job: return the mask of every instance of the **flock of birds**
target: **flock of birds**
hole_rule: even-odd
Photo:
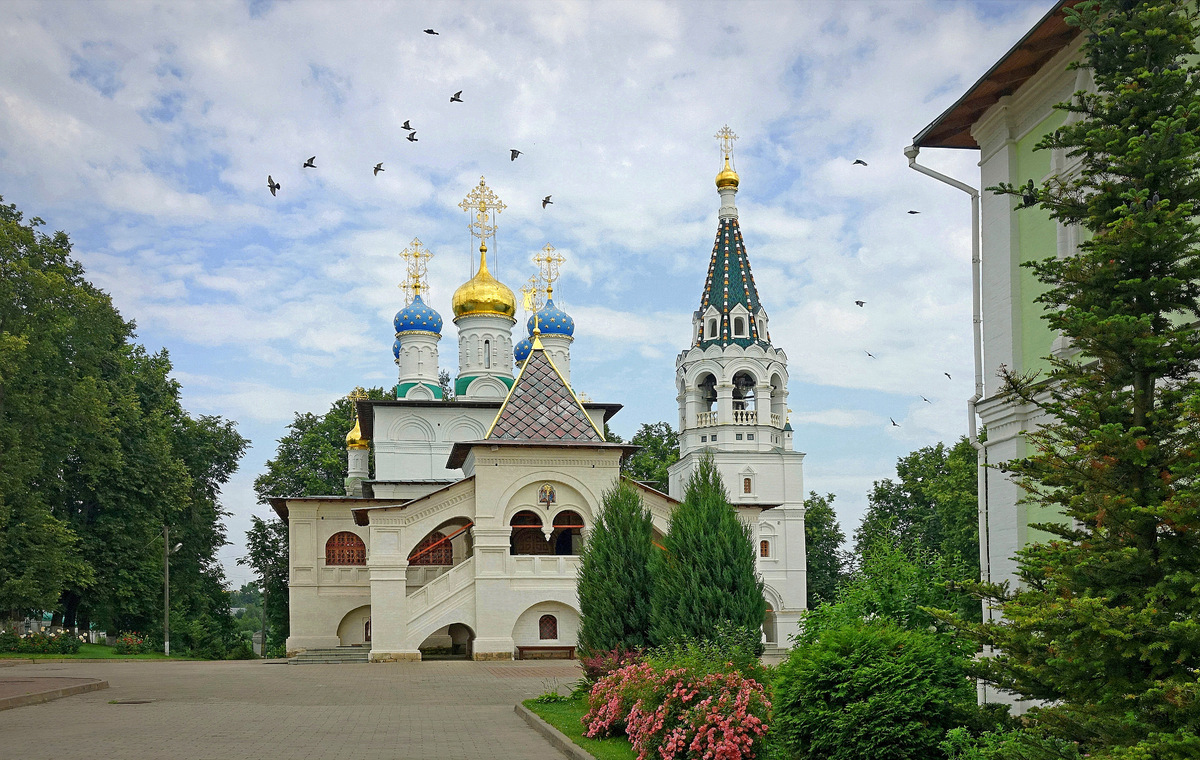
[[[415,128],[411,126],[411,119],[406,119],[401,126],[401,130],[408,132],[406,139],[411,142],[418,142]],[[267,187],[273,197],[277,197],[277,193],[282,187],[280,183],[274,180],[272,175],[268,173],[267,182]],[[449,103],[463,103],[463,90],[459,90],[449,97]],[[314,154],[301,164],[302,168],[316,169],[316,157]],[[541,204],[543,209],[553,204],[552,195],[547,195],[542,199]],[[516,148],[510,150],[510,161],[514,161],[524,153]],[[382,161],[373,166],[373,176],[377,176],[380,172],[385,171]],[[440,35],[433,29],[424,29],[423,32],[428,35]]]
[[[406,119],[401,126],[402,130],[408,132],[406,139],[411,142],[417,142],[416,129],[411,126],[411,119]],[[276,197],[281,185],[268,173],[267,186],[272,196]],[[300,165],[304,169],[316,169],[316,156],[312,155]],[[463,91],[459,90],[450,96],[449,103],[463,103]],[[382,162],[378,162],[372,167],[373,177],[385,170]],[[543,209],[553,204],[552,195],[547,195],[540,201]],[[516,161],[519,156],[523,155],[523,151],[513,148],[510,152],[510,161]],[[853,166],[867,167],[868,163],[859,157],[852,162]],[[428,35],[440,35],[435,29],[427,28],[422,31]],[[855,300],[854,304],[861,308],[865,307],[866,300]],[[889,421],[893,427],[902,427],[890,416]],[[909,209],[906,213],[913,216],[921,211]],[[926,396],[919,395],[923,402],[933,404]],[[865,351],[866,355],[873,359],[878,358],[869,351]],[[946,379],[953,379],[948,372],[944,372]]]
[[[858,166],[867,167],[868,163],[862,159],[857,158],[852,162],[852,166]],[[853,304],[862,309],[866,304],[866,300],[855,300]],[[868,358],[876,359],[879,357],[864,348],[864,352]],[[902,426],[889,416],[888,419],[892,427],[901,427]],[[918,394],[922,401],[928,404],[932,404],[932,401],[923,395]],[[912,215],[919,214],[921,211],[909,209],[906,214]],[[947,372],[942,372],[948,380],[952,380],[952,376]]]

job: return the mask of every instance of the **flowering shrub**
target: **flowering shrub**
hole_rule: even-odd
[[[732,669],[728,672],[699,673],[684,667],[657,669],[648,662],[624,667],[599,680],[589,697],[589,711],[584,717],[585,735],[591,738],[603,737],[624,730],[640,760],[696,758],[704,760],[738,760],[758,757],[767,728],[766,717],[771,705],[764,686]]]
[[[114,647],[117,654],[125,655],[134,654],[140,654],[147,651],[148,647],[143,636],[135,632],[123,632],[116,640]]]
[[[37,632],[19,635],[10,631],[0,633],[0,652],[52,654],[74,654],[78,652],[85,637],[65,631],[54,633]]]
[[[619,648],[610,650],[581,655],[580,660],[584,673],[584,679],[591,684],[615,671],[628,665],[636,664],[642,660],[642,652],[635,650],[624,650]]]

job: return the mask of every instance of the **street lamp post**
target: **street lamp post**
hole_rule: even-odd
[[[164,553],[164,654],[169,657],[170,653],[169,610],[169,555],[182,547],[182,543],[178,543],[173,547],[170,546],[169,539],[169,527],[164,525],[163,529]]]

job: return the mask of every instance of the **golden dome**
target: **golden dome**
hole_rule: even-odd
[[[359,422],[356,418],[354,427],[346,436],[346,443],[347,449],[358,450],[365,450],[370,448],[370,441],[363,437]]]
[[[717,188],[723,188],[729,186],[737,189],[739,183],[739,175],[731,168],[728,155],[726,155],[724,168],[716,177],[715,181]]]
[[[452,300],[452,309],[455,317],[479,314],[496,314],[515,319],[516,303],[513,292],[506,286],[494,278],[487,269],[486,260],[487,245],[481,242],[479,271],[474,276],[455,291]]]

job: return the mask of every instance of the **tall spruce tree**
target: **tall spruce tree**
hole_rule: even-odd
[[[757,577],[755,552],[749,528],[738,519],[711,455],[706,455],[688,480],[683,500],[673,513],[662,551],[653,554],[652,570],[655,580],[652,601],[651,642],[661,644],[684,638],[711,639],[719,623],[726,622],[743,629],[756,630],[761,627],[766,610],[762,581]]]
[[[651,518],[636,488],[626,480],[620,480],[604,493],[601,508],[582,551],[578,576],[578,593],[581,615],[579,646],[583,652],[642,649],[649,645],[652,580],[650,569],[651,552],[653,551]]]
[[[1102,0],[1067,9],[1069,22],[1086,33],[1081,64],[1094,77],[1095,93],[1078,93],[1060,108],[1075,117],[1041,141],[1039,150],[1061,150],[1080,162],[1078,173],[994,190],[1016,196],[1021,207],[1040,206],[1062,225],[1079,225],[1089,234],[1075,255],[1038,261],[1030,266],[1047,289],[1041,298],[1049,325],[1071,340],[1077,355],[1052,359],[1049,377],[1005,376],[1012,399],[1039,407],[1047,421],[1028,436],[1033,456],[1009,464],[1031,501],[1057,508],[1064,522],[1034,526],[1049,536],[1019,552],[1019,588],[980,587],[1004,617],[973,629],[999,652],[982,663],[982,675],[999,685],[1046,703],[1031,713],[1036,728],[1074,743],[1092,758],[1194,757],[1200,754],[1200,694],[1196,674],[1200,649],[1200,391],[1200,338],[1200,264],[1196,201],[1200,196],[1200,74],[1196,54],[1198,7],[1182,0]]]

